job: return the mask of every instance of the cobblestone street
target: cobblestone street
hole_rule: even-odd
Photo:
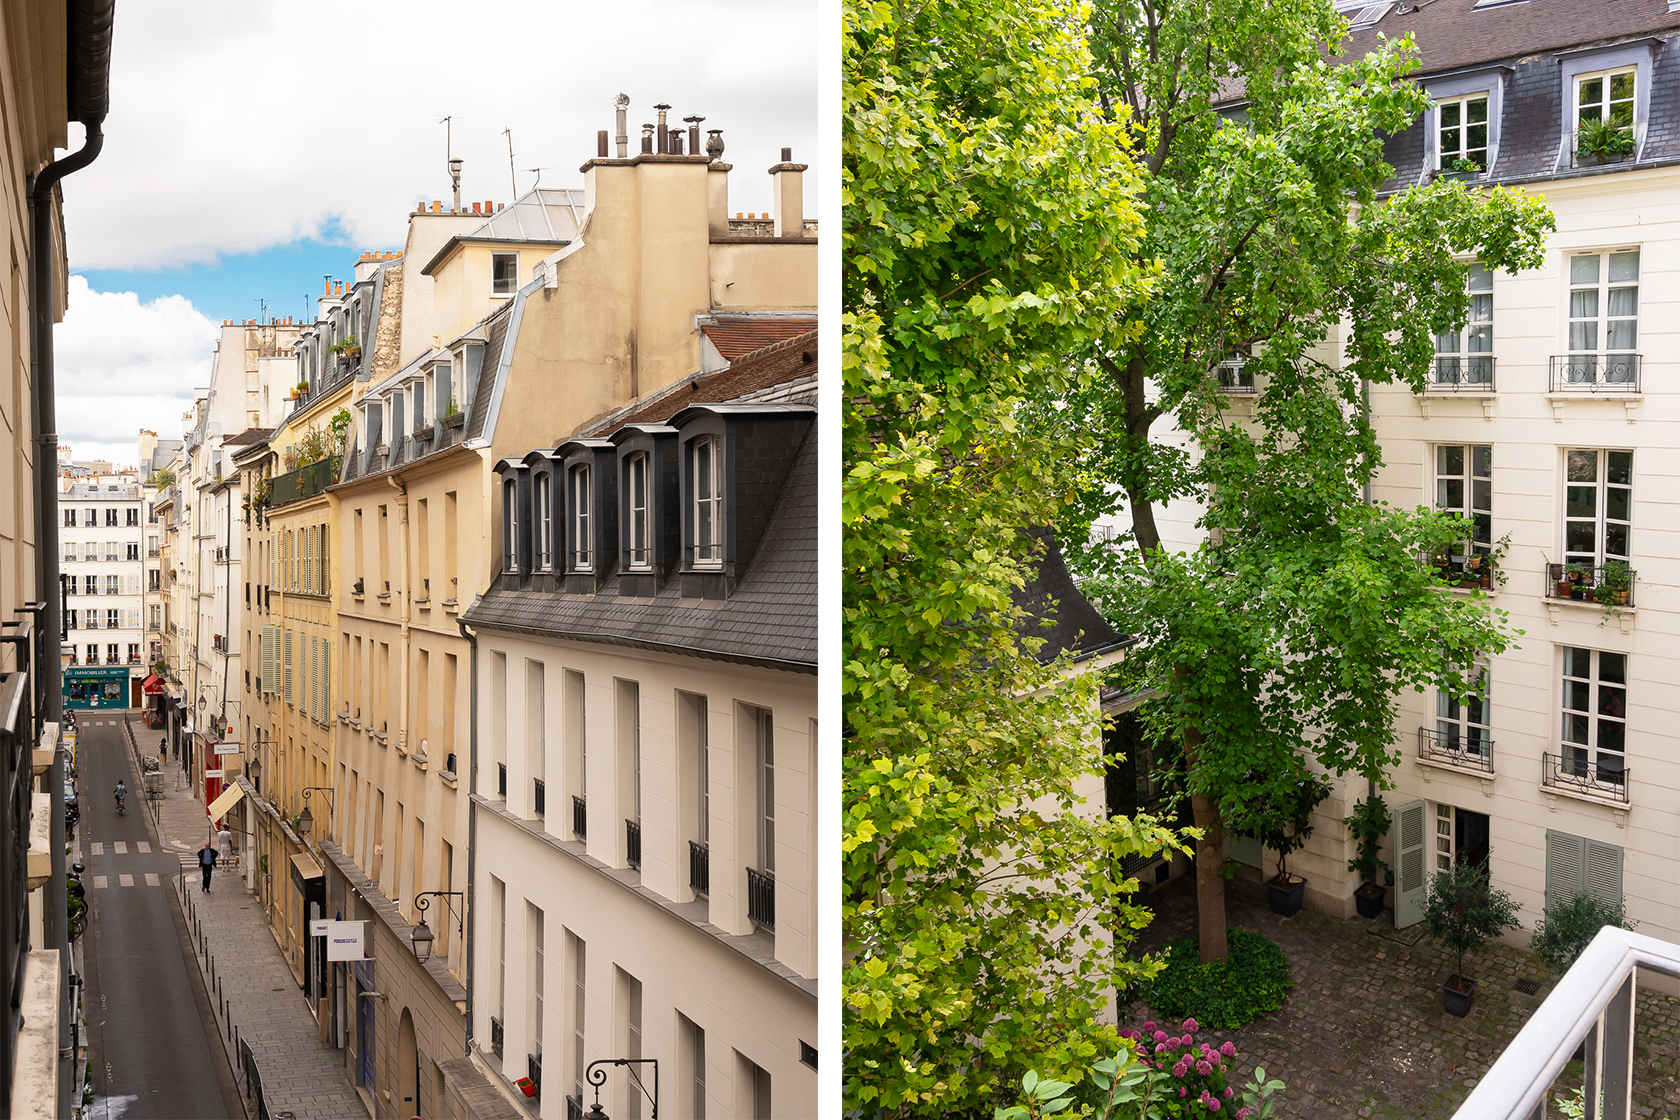
[[[1205,1039],[1216,1044],[1229,1036],[1238,1046],[1241,1084],[1257,1065],[1289,1086],[1279,1115],[1324,1120],[1377,1118],[1447,1120],[1549,992],[1552,978],[1531,954],[1502,944],[1466,960],[1465,971],[1479,981],[1472,1012],[1462,1020],[1443,1011],[1439,985],[1451,970],[1451,954],[1424,938],[1421,926],[1395,932],[1389,914],[1379,921],[1334,918],[1308,910],[1286,920],[1270,912],[1261,885],[1235,880],[1228,887],[1228,923],[1258,932],[1280,944],[1289,960],[1296,987],[1283,1009],[1231,1034],[1209,1031]],[[1638,997],[1634,1075],[1636,1116],[1656,1120],[1680,1114],[1680,1000],[1643,990]],[[1194,880],[1180,878],[1148,900],[1157,915],[1138,948],[1153,951],[1195,929]],[[1579,1084],[1579,1066],[1571,1064],[1555,1087],[1557,1096]],[[1120,1022],[1136,1026],[1153,1014],[1140,1004]],[[1536,994],[1526,994],[1515,986],[1522,980],[1538,981]]]

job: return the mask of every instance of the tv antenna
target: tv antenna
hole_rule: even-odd
[[[453,157],[452,152],[452,116],[445,116],[439,123],[446,123],[446,159],[452,181],[453,197],[453,209],[457,211],[461,210],[460,191],[460,184],[462,161]]]
[[[268,311],[268,303],[266,298],[259,298],[254,301],[259,303],[259,316],[258,320],[259,324],[266,323]]]
[[[515,175],[514,156],[510,128],[504,128],[504,135],[507,139],[510,169],[510,186],[513,192],[513,199],[509,201],[517,200],[518,195]]]
[[[551,165],[550,167],[538,167],[526,169],[528,173],[534,173],[536,176],[536,180],[533,185],[533,189],[540,187],[540,175],[542,171],[554,169]]]

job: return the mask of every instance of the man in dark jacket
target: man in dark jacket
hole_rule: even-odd
[[[215,850],[207,840],[204,846],[198,853],[198,859],[201,867],[203,879],[202,884],[202,890],[207,893],[210,888],[211,877],[216,864],[217,855]]]

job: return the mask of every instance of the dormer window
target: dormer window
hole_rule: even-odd
[[[1439,101],[1437,107],[1438,131],[1437,168],[1444,170],[1471,170],[1465,164],[1474,164],[1477,171],[1484,171],[1488,168],[1489,128],[1488,117],[1489,99],[1486,93]]]
[[[503,486],[504,558],[504,571],[513,572],[518,571],[518,546],[519,538],[517,481],[508,477]]]
[[[1607,121],[1613,128],[1631,130],[1634,120],[1635,84],[1635,70],[1630,68],[1576,79],[1576,104],[1577,130],[1583,130]]]
[[[492,258],[492,295],[512,296],[517,290],[518,253],[493,253]]]
[[[534,478],[533,485],[535,498],[534,515],[537,530],[535,567],[540,571],[553,570],[553,515],[551,499],[551,475],[539,472]]]
[[[697,438],[694,443],[694,564],[698,567],[721,567],[723,560],[723,481],[721,440],[715,434]]]
[[[627,478],[628,494],[628,564],[631,569],[646,570],[652,566],[652,541],[649,457],[645,451],[631,456],[628,462]]]
[[[570,473],[572,533],[571,570],[586,572],[593,569],[590,530],[593,510],[590,468],[586,466],[573,467]]]

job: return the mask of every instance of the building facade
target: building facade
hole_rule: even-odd
[[[141,683],[148,674],[143,606],[144,576],[143,544],[147,526],[146,508],[139,485],[131,483],[71,483],[60,495],[60,552],[66,594],[65,631],[64,703],[68,709],[141,708]]]

